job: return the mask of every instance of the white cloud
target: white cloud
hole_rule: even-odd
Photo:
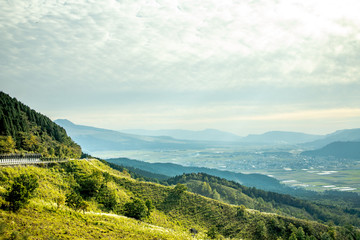
[[[336,1],[284,0],[237,1],[229,0],[179,0],[175,1],[155,0],[120,0],[88,1],[80,0],[44,1],[40,0],[24,1],[0,1],[0,86],[5,91],[19,93],[21,98],[31,100],[44,95],[49,97],[68,96],[63,102],[68,107],[74,107],[68,102],[76,101],[81,109],[89,102],[110,105],[129,105],[148,101],[156,105],[166,102],[186,107],[220,101],[220,105],[232,106],[241,103],[259,104],[260,108],[276,103],[282,106],[281,101],[314,107],[311,100],[328,109],[351,108],[359,102],[360,64],[360,15],[356,12],[360,7],[360,2],[353,0]],[[61,107],[61,103],[50,98],[49,102]],[[29,91],[38,93],[36,97],[27,96]],[[309,93],[297,94],[296,87]],[[312,89],[319,89],[320,96],[316,96]],[[334,88],[343,91],[338,96]],[[125,103],[129,98],[134,103]],[[38,104],[45,107],[45,103]]]

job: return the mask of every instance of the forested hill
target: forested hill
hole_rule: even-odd
[[[300,189],[294,189],[282,184],[276,179],[265,175],[259,174],[246,174],[220,170],[202,167],[194,167],[184,166],[176,164],[170,163],[150,163],[131,159],[123,158],[116,158],[112,159],[106,159],[106,161],[115,164],[144,170],[150,172],[167,176],[172,177],[186,173],[204,173],[226,179],[231,181],[235,181],[249,187],[254,187],[268,191],[290,194],[295,195],[300,195],[305,196],[313,193],[308,191]]]
[[[331,143],[320,149],[310,151],[306,151],[301,153],[302,155],[311,156],[326,156],[324,157],[331,156],[341,158],[360,159],[360,143],[359,141],[357,142],[337,142]]]
[[[298,198],[289,195],[266,191],[251,187],[247,187],[238,183],[204,173],[191,173],[189,174],[183,174],[166,180],[165,182],[170,185],[182,184],[186,185],[189,191],[217,200],[231,204],[239,205],[243,205],[248,208],[255,209],[264,212],[268,212],[277,213],[283,215],[306,219],[326,222],[331,221],[338,225],[344,225],[348,224],[360,226],[360,224],[358,204],[360,200],[360,196],[355,193],[348,193],[345,203],[337,197],[333,198],[330,192],[318,196],[318,201],[311,201]],[[328,199],[330,203],[326,201],[319,199]]]
[[[3,92],[0,92],[0,153],[25,153],[29,152],[34,153],[40,153],[44,156],[49,157],[81,157],[81,148],[67,135],[66,131],[44,115],[37,112],[14,98]]]

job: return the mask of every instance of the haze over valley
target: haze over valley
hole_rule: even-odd
[[[157,131],[135,130],[116,131],[96,128],[74,124],[68,120],[61,119],[54,121],[64,127],[71,137],[82,146],[84,150],[94,156],[108,159],[112,158],[123,157],[154,163],[173,163],[189,167],[202,167],[241,173],[259,173],[271,176],[290,186],[319,191],[329,190],[352,191],[360,191],[360,179],[359,175],[360,167],[360,129],[351,129],[341,130],[324,135],[311,135],[302,133],[273,131],[262,134],[241,137],[230,133],[212,129],[200,131],[178,130],[161,130]]]

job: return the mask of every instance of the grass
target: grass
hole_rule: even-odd
[[[92,213],[81,213],[68,209],[63,208],[58,210],[40,203],[32,202],[27,208],[23,209],[18,213],[13,213],[4,211],[0,211],[0,221],[6,222],[6,231],[0,239],[6,239],[10,238],[12,234],[17,232],[24,236],[28,236],[31,239],[189,239],[190,235],[185,232],[156,226],[144,223],[133,219],[115,215],[103,215]]]
[[[4,201],[1,195],[3,195],[11,184],[14,177],[24,173],[32,173],[38,176],[39,180],[39,187],[36,191],[36,195],[30,202],[28,206],[16,213],[0,210],[0,221],[3,231],[0,235],[0,239],[14,239],[24,237],[30,239],[191,239],[190,234],[181,227],[172,221],[164,214],[156,210],[152,214],[147,223],[111,213],[102,212],[99,204],[92,200],[89,200],[89,208],[87,213],[75,211],[63,205],[58,206],[56,203],[57,198],[61,197],[65,199],[65,195],[71,185],[67,175],[60,166],[56,166],[47,168],[32,166],[0,167],[0,203]],[[94,170],[106,171],[118,179],[122,179],[127,182],[134,182],[127,174],[116,171],[98,161],[74,161],[75,165],[80,169],[89,173]],[[110,189],[115,190],[118,202],[122,204],[130,200],[134,194],[130,191],[118,185],[111,181],[107,184]],[[156,227],[154,224],[162,225]]]
[[[249,211],[247,217],[240,218],[236,215],[238,207],[184,191],[183,196],[176,199],[171,198],[172,188],[153,183],[142,182],[130,178],[128,173],[115,171],[97,160],[85,161],[76,160],[66,164],[55,164],[51,166],[37,167],[33,166],[23,167],[0,167],[0,203],[4,201],[3,195],[11,184],[14,177],[24,173],[33,173],[39,177],[39,187],[36,191],[35,197],[31,199],[30,204],[16,213],[0,210],[0,239],[20,239],[24,237],[31,239],[162,239],[195,239],[190,235],[189,228],[196,228],[199,232],[195,238],[205,239],[207,231],[213,227],[217,227],[222,235],[234,238],[252,239],[258,234],[256,228],[258,222],[263,221],[270,234],[269,239],[274,239],[278,236],[287,236],[290,231],[288,227],[290,223],[303,228],[309,234],[318,236],[322,232],[327,231],[327,226],[318,223],[281,216],[274,214],[264,214],[254,211]],[[57,198],[65,198],[66,193],[70,191],[72,171],[76,171],[77,174],[86,174],[91,175],[94,171],[107,172],[113,177],[107,184],[108,188],[116,191],[117,203],[121,212],[122,206],[134,197],[145,199],[151,199],[155,205],[155,209],[147,219],[140,221],[108,212],[93,198],[87,199],[89,207],[86,212],[80,212],[69,208],[63,204],[56,205]],[[71,171],[66,171],[69,167]]]

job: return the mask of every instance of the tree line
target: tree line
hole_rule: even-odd
[[[39,113],[3,92],[0,92],[0,153],[19,153],[23,152],[40,153],[44,156],[49,157],[80,157],[81,153],[81,149],[66,133],[65,129],[59,126],[46,116]]]

